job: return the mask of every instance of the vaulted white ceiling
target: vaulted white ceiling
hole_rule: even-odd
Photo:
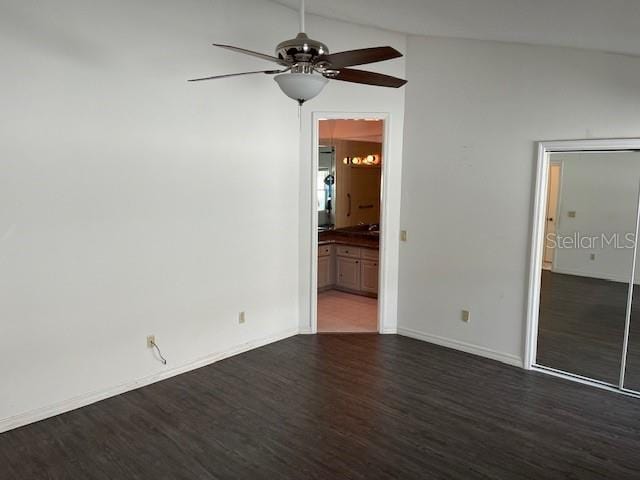
[[[415,35],[430,35],[575,47],[636,55],[640,55],[640,0],[306,0],[308,12],[323,16]],[[299,0],[274,0],[277,2],[298,9]]]

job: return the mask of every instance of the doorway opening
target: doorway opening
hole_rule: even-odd
[[[561,174],[562,162],[554,162],[549,165],[549,171],[547,191],[547,202],[545,228],[545,235],[543,263],[542,269],[546,270],[553,270],[556,244],[553,240],[556,235],[557,227],[561,180]]]
[[[382,184],[385,161],[384,142],[385,121],[381,118],[318,118],[317,142],[314,146],[317,151],[317,167],[314,171],[315,207],[317,218],[317,231],[314,235],[314,240],[317,244],[317,268],[312,273],[316,281],[314,311],[315,331],[319,333],[374,333],[380,331],[379,282],[381,269],[380,242],[382,227]]]

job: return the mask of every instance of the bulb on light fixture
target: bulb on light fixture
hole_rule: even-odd
[[[284,94],[293,99],[298,101],[300,105],[306,101],[313,98],[319,94],[328,82],[328,79],[320,75],[305,73],[284,73],[274,77]]]
[[[349,159],[348,157],[344,157],[343,160],[343,164],[348,165],[350,160]]]

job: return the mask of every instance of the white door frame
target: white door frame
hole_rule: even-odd
[[[311,235],[312,243],[310,263],[311,264],[310,301],[311,334],[317,334],[317,282],[318,230],[318,213],[316,209],[316,187],[319,158],[318,146],[320,141],[319,126],[319,120],[355,120],[370,119],[383,121],[381,192],[381,209],[379,247],[378,315],[377,324],[379,333],[386,333],[384,313],[385,309],[387,264],[388,266],[386,244],[391,232],[385,227],[389,209],[388,195],[386,193],[385,180],[388,176],[390,158],[389,157],[389,132],[390,114],[377,112],[312,112],[312,154],[311,177]]]
[[[551,153],[581,151],[611,151],[640,150],[640,138],[621,139],[581,140],[539,142],[538,147],[537,170],[533,211],[533,218],[529,273],[527,320],[524,353],[524,368],[537,370],[536,364],[538,323],[540,295],[540,272],[542,268],[546,211],[548,176]],[[597,382],[571,375],[567,375],[562,372],[556,372],[546,371],[546,372],[610,390],[624,393],[628,392],[601,385]]]

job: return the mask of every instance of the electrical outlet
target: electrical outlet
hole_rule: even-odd
[[[147,347],[149,348],[153,348],[153,346],[155,343],[155,335],[150,335],[146,337],[147,341]]]
[[[462,310],[462,321],[468,323],[470,320],[470,311],[468,310]]]
[[[244,324],[245,322],[245,312],[243,311],[242,310],[239,314],[238,319],[238,323],[240,324]]]
[[[405,230],[401,230],[400,235],[400,240],[404,242],[408,241],[407,240],[407,231]]]
[[[596,255],[595,253],[591,253],[590,256],[590,260],[594,260],[596,259]]]

